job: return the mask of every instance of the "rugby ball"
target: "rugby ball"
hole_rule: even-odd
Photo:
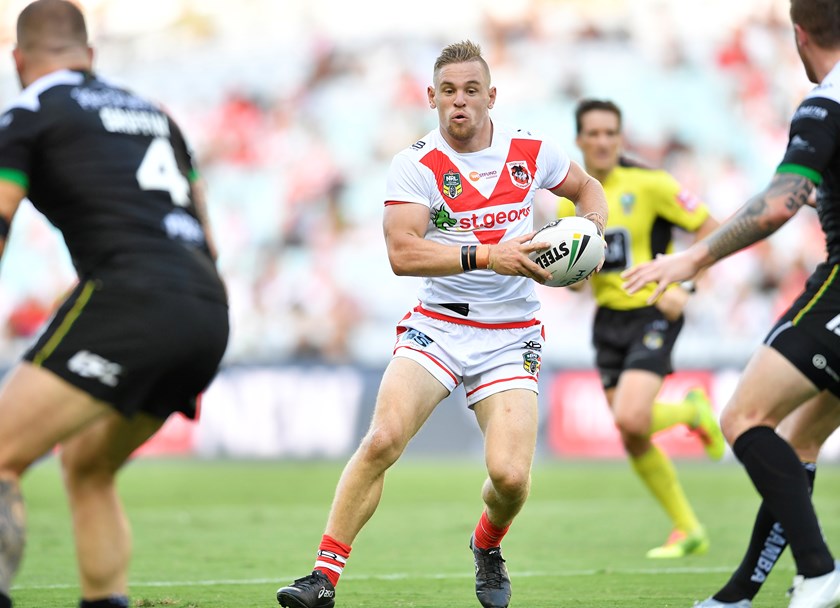
[[[597,225],[585,218],[572,216],[557,219],[545,225],[534,235],[532,242],[546,242],[551,244],[549,248],[530,253],[529,258],[543,268],[552,273],[552,278],[544,284],[553,287],[561,287],[571,285],[587,278],[604,261],[605,251],[605,240],[599,235]]]

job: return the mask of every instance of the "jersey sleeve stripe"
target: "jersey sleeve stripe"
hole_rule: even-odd
[[[814,170],[797,164],[788,163],[784,164],[780,164],[775,173],[793,173],[805,177],[818,185],[822,182],[822,178],[821,174]]]
[[[25,189],[28,189],[29,185],[29,178],[25,173],[17,169],[5,168],[0,168],[0,179],[9,182],[15,183]]]

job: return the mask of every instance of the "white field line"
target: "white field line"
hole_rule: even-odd
[[[610,574],[659,575],[690,573],[730,573],[734,568],[730,566],[718,567],[690,567],[627,569],[616,568],[604,569],[589,569],[556,571],[511,571],[512,579],[548,577],[574,577],[606,575]],[[203,587],[227,585],[261,585],[265,584],[282,585],[294,578],[279,576],[275,578],[220,579],[184,581],[133,581],[129,583],[131,588],[158,587]],[[410,579],[431,580],[473,578],[473,573],[468,570],[464,572],[431,574],[399,573],[372,575],[346,574],[341,580],[381,580],[385,581]],[[54,584],[29,584],[13,585],[12,591],[21,590],[69,589],[78,587],[78,583],[58,583]],[[775,569],[792,569],[783,567]]]

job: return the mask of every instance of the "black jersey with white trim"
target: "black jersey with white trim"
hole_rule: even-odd
[[[155,104],[86,72],[61,70],[40,78],[25,89],[0,117],[0,179],[15,181],[24,188],[30,201],[62,234],[79,276],[83,279],[102,278],[114,281],[189,292],[224,301],[224,288],[213,263],[194,202],[191,181],[195,175],[189,148],[175,122]]]
[[[827,244],[827,263],[840,264],[840,63],[838,63],[820,84],[811,91],[801,103],[792,118],[787,149],[782,162],[776,171],[780,173],[795,173],[808,178],[817,185],[817,211]]]

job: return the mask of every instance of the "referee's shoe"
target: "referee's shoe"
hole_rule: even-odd
[[[286,608],[333,608],[335,603],[335,591],[334,587],[327,577],[318,570],[314,570],[310,575],[297,579],[290,585],[280,588],[277,592],[277,599],[280,605]]]

